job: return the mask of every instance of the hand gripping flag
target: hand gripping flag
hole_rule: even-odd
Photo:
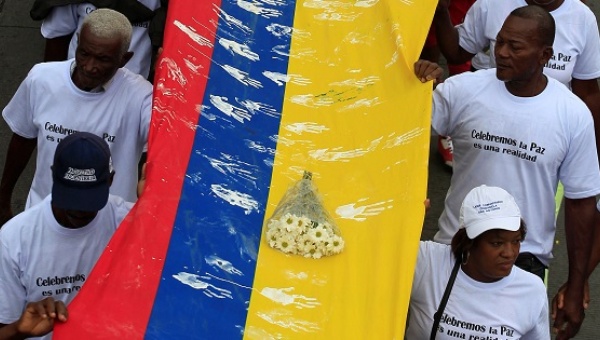
[[[379,0],[336,1],[324,0],[201,0],[170,1],[163,54],[158,63],[145,191],[109,244],[70,307],[70,320],[54,330],[55,339],[402,339],[414,267],[423,218],[430,131],[431,83],[421,84],[413,74],[413,63],[417,60],[433,14],[435,1]],[[306,173],[310,173],[317,198],[344,241],[342,252],[329,256],[299,256],[269,246],[264,227],[286,192]],[[308,230],[303,241],[308,248],[318,233]]]

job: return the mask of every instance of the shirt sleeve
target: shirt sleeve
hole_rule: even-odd
[[[432,118],[432,128],[439,134],[443,136],[450,136],[452,127],[451,119],[452,107],[452,97],[454,92],[454,79],[450,78],[437,86],[433,93]]]
[[[548,315],[548,301],[546,296],[544,295],[542,300],[542,308],[537,319],[535,323],[535,327],[529,332],[523,335],[522,340],[550,339],[550,328]]]
[[[573,112],[572,116],[575,121],[571,122],[575,127],[569,144],[567,154],[560,167],[559,174],[559,180],[563,183],[565,197],[572,199],[581,199],[597,195],[600,191],[600,173],[597,171],[599,166],[595,144],[594,126],[591,114],[582,102],[571,105],[572,110],[582,110],[584,113],[579,113]]]
[[[578,57],[575,65],[574,66],[572,77],[577,79],[584,80],[596,79],[600,77],[600,52],[600,36],[596,19],[595,17],[586,16],[586,24],[583,32],[579,32],[586,37],[582,52]]]
[[[140,137],[144,144],[143,151],[147,153],[147,144],[150,127],[152,112],[152,86],[148,83],[147,85],[149,88],[148,92],[144,98],[142,104],[141,110],[140,129]]]
[[[411,289],[411,295],[416,291],[415,287],[420,287],[424,272],[425,273],[428,269],[427,262],[426,246],[426,242],[420,241],[419,245],[419,249],[417,257],[417,261],[415,267],[413,282],[413,289]]]
[[[53,8],[49,14],[43,21],[41,27],[41,33],[44,38],[49,39],[70,35],[76,31],[78,27],[78,21],[79,19],[77,14],[75,5],[67,5],[63,6],[58,6]]]
[[[26,299],[26,294],[25,289],[21,283],[20,278],[20,272],[17,260],[8,245],[0,233],[0,323],[9,324],[19,319],[25,305]]]
[[[33,82],[33,76],[36,67],[34,66],[27,76],[20,85],[10,101],[4,109],[2,115],[12,132],[25,138],[36,138],[38,132],[33,120],[33,101],[31,89]]]
[[[487,1],[481,0],[477,0],[467,12],[463,23],[457,26],[459,37],[459,45],[465,50],[470,53],[475,54],[484,50],[490,44],[489,40],[485,37],[485,25],[487,13]]]

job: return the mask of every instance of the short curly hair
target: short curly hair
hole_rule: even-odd
[[[121,55],[124,55],[128,50],[130,46],[132,33],[132,26],[128,19],[122,14],[109,8],[103,8],[93,11],[83,20],[82,29],[86,26],[91,34],[99,38],[111,39],[115,37],[119,37],[121,42]]]
[[[533,5],[528,5],[517,8],[510,13],[509,16],[513,16],[525,19],[531,19],[536,21],[539,35],[538,37],[543,45],[552,47],[555,39],[555,21],[551,14],[546,10],[539,6]]]

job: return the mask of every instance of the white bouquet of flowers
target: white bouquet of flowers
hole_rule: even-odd
[[[312,181],[312,174],[305,171],[303,178],[287,191],[275,210],[272,217],[266,221],[266,240],[271,247],[288,254],[293,254],[315,259],[340,253],[344,247],[344,241],[339,230],[330,216],[324,208],[322,202]]]

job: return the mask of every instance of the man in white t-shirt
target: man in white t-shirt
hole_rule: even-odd
[[[42,37],[46,38],[46,43],[44,61],[59,61],[72,58],[74,57],[78,42],[78,37],[83,21],[89,14],[98,8],[90,3],[78,3],[67,5],[53,7],[42,23],[41,28]],[[132,23],[133,27],[130,49],[133,53],[132,57],[124,66],[133,72],[141,75],[145,78],[149,77],[152,49],[148,32],[150,21],[149,19],[144,21]],[[136,0],[141,4],[148,8],[149,11],[154,11],[160,7],[160,0]]]
[[[68,303],[73,299],[87,279],[90,272],[118,226],[130,210],[133,204],[109,193],[109,188],[115,176],[112,166],[111,154],[107,143],[100,137],[90,133],[78,132],[68,136],[57,146],[51,171],[53,180],[52,193],[40,203],[16,216],[0,228],[0,327],[12,324],[19,319],[27,303],[38,301],[48,297]]]
[[[538,5],[550,13],[556,21],[556,33],[552,56],[544,66],[544,73],[564,84],[586,103],[596,121],[600,121],[600,90],[598,86],[600,75],[600,36],[596,17],[592,11],[579,0],[477,0],[468,12],[463,23],[453,28],[449,18],[447,6],[448,0],[439,0],[434,19],[440,49],[446,58],[454,62],[469,60],[476,54],[490,46],[489,65],[485,68],[494,68],[496,64],[493,51],[497,35],[505,19],[512,10],[527,5]],[[596,137],[597,149],[600,153],[600,124],[597,124]],[[484,64],[477,67],[482,68]]]
[[[438,133],[451,136],[454,142],[455,167],[443,212],[439,220],[439,230],[433,240],[447,244],[458,229],[460,205],[469,190],[482,184],[501,187],[510,192],[516,199],[528,228],[528,234],[521,247],[521,252],[547,266],[551,259],[555,230],[555,197],[558,181],[562,181],[565,191],[565,226],[569,259],[569,275],[565,307],[556,314],[555,326],[568,325],[561,331],[563,335],[576,334],[583,319],[583,290],[591,247],[596,195],[600,194],[600,175],[594,140],[593,120],[586,105],[559,82],[543,74],[543,68],[553,55],[554,21],[548,12],[536,6],[525,6],[512,11],[499,32],[494,52],[498,68],[453,76],[437,87],[434,94],[432,126]],[[421,80],[425,61],[419,61],[414,69]]]
[[[86,131],[101,136],[110,146],[115,168],[119,174],[110,192],[132,203],[137,199],[136,192],[138,173],[138,164],[147,142],[151,113],[152,85],[142,77],[122,67],[132,55],[128,48],[131,37],[131,25],[124,15],[109,9],[99,9],[90,14],[84,22],[75,59],[61,62],[40,63],[34,66],[1,114],[13,132],[9,146],[0,188],[0,225],[12,217],[11,202],[14,186],[32,154],[37,146],[36,169],[26,204],[26,209],[41,201],[49,194],[52,183],[49,169],[56,146],[62,139],[76,131]]]

